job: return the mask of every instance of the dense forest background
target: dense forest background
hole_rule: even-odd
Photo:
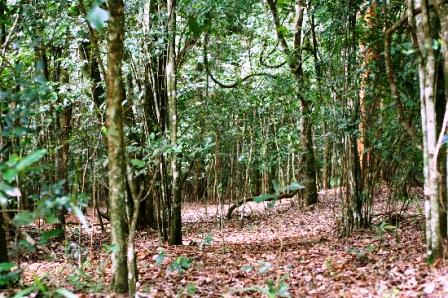
[[[448,4],[445,0],[372,1],[358,0],[218,0],[60,0],[0,0],[0,289],[26,287],[19,277],[32,270],[20,263],[38,263],[39,256],[74,255],[80,271],[93,252],[112,255],[107,267],[109,287],[102,290],[133,295],[142,289],[142,240],[152,239],[156,263],[163,264],[166,250],[176,256],[176,250],[192,244],[202,248],[214,243],[211,232],[196,242],[191,236],[204,227],[216,228],[215,242],[225,243],[226,226],[239,225],[241,229],[252,217],[245,212],[246,205],[276,208],[289,201],[298,215],[264,214],[268,228],[282,222],[281,239],[288,234],[283,225],[286,219],[318,231],[320,224],[331,230],[329,237],[340,239],[377,232],[383,242],[386,234],[399,241],[401,228],[412,225],[413,242],[426,247],[415,251],[430,264],[443,267],[447,235],[447,169],[446,128],[448,121]],[[284,276],[273,287],[247,289],[273,297],[288,294]],[[50,288],[37,279],[27,293],[38,292],[50,295],[71,295],[63,287],[49,293]],[[177,256],[169,267],[181,275],[192,265],[192,258]],[[381,253],[379,246],[366,246],[351,251],[358,261],[373,253]],[[189,213],[205,211],[208,222],[191,227]],[[95,247],[93,228],[105,239]],[[186,295],[195,296],[198,284],[190,284]],[[198,289],[202,296],[218,289]],[[86,287],[74,287],[76,291],[85,291]]]

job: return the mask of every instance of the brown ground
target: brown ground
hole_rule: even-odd
[[[425,261],[425,250],[422,231],[424,222],[420,201],[413,202],[398,226],[383,235],[374,229],[358,231],[348,238],[338,237],[335,218],[338,213],[337,204],[337,192],[333,190],[320,193],[320,202],[315,208],[303,209],[290,200],[284,200],[273,209],[267,209],[261,204],[250,204],[251,208],[245,207],[245,212],[251,214],[249,218],[236,216],[230,221],[224,220],[220,229],[219,210],[216,206],[200,207],[190,203],[184,208],[184,246],[172,247],[160,245],[155,232],[141,232],[136,239],[140,274],[139,297],[173,297],[179,294],[183,297],[188,297],[188,290],[196,297],[218,297],[261,296],[246,288],[257,286],[267,289],[266,283],[271,279],[275,287],[281,284],[280,280],[283,275],[291,297],[448,297],[448,265],[441,262],[430,268]],[[89,252],[88,260],[83,266],[84,275],[80,273],[76,261],[64,257],[64,245],[59,243],[50,245],[58,257],[57,261],[36,260],[36,254],[23,256],[25,272],[22,282],[29,285],[38,275],[46,283],[56,287],[65,287],[80,293],[95,293],[106,292],[110,276],[110,261],[101,245],[108,242],[108,235],[102,233],[96,225],[94,229],[83,231],[82,241]],[[192,265],[185,273],[169,272],[168,267],[178,256],[184,256],[192,260]],[[385,213],[386,208],[384,192],[376,200],[376,213]],[[209,232],[213,235],[213,243],[200,249],[200,243]],[[162,265],[155,264],[155,257],[161,249],[166,256]],[[70,226],[71,239],[76,241],[75,226]]]

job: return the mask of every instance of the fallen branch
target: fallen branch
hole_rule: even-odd
[[[239,201],[233,204],[228,210],[226,217],[227,219],[231,219],[234,210],[246,203],[251,202],[255,202],[258,197],[259,196],[252,196],[254,197],[249,197]],[[264,201],[269,201],[280,200],[293,197],[302,189],[298,189],[291,192],[283,193],[277,196],[273,196],[273,197],[263,200]]]

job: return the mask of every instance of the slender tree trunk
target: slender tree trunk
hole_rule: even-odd
[[[302,53],[302,35],[305,6],[306,4],[304,0],[295,0],[295,11],[294,30],[293,49],[291,50],[285,37],[277,7],[277,1],[273,0],[266,0],[269,7],[276,30],[277,38],[281,49],[288,62],[291,72],[302,87],[306,86],[303,82],[305,78],[303,74]],[[302,113],[302,120],[301,139],[304,152],[304,156],[303,161],[305,169],[305,176],[304,180],[305,190],[305,201],[307,205],[315,204],[318,199],[316,177],[316,170],[314,148],[312,135],[311,102],[307,99],[303,97],[302,93],[298,93],[298,99],[301,105]]]
[[[168,60],[166,68],[167,91],[169,110],[169,126],[171,145],[173,146],[177,146],[177,106],[176,83],[176,59],[175,55],[176,43],[175,39],[176,37],[176,0],[167,0],[168,18],[168,30],[169,34],[168,49]],[[170,226],[169,244],[176,245],[182,244],[182,232],[181,209],[182,198],[181,196],[180,173],[180,169],[177,152],[173,152],[171,158],[172,184],[172,194],[173,198],[172,203],[172,210]]]
[[[125,149],[123,128],[122,107],[122,66],[124,47],[124,5],[123,0],[114,0],[109,2],[110,18],[108,28],[108,55],[107,78],[106,82],[107,90],[107,100],[106,119],[108,131],[108,152],[110,213],[111,223],[111,242],[114,247],[112,254],[112,283],[111,288],[114,293],[128,293],[128,281],[127,258],[126,254],[127,246],[127,222],[125,198],[126,191],[125,182],[126,177],[125,166]]]
[[[442,256],[443,250],[440,226],[439,194],[438,187],[440,176],[437,169],[437,134],[435,96],[435,73],[436,69],[434,49],[432,47],[433,38],[431,33],[430,14],[428,2],[417,0],[415,2],[409,1],[410,9],[413,10],[412,4],[421,8],[421,14],[416,17],[415,26],[411,26],[411,31],[414,27],[417,33],[416,40],[416,45],[423,59],[419,59],[419,71],[420,93],[421,106],[422,128],[423,133],[424,173],[425,182],[424,186],[425,200],[426,229],[427,249],[428,260],[431,262]]]
[[[69,174],[69,145],[69,137],[71,132],[71,128],[72,108],[71,103],[68,103],[68,106],[64,107],[59,117],[59,124],[61,148],[58,154],[58,164],[59,168],[58,179],[63,181],[63,191],[64,195],[68,195],[70,193]],[[61,232],[61,239],[65,239],[65,218],[66,210],[61,210],[58,215],[59,221],[57,227]]]
[[[302,122],[301,141],[305,151],[303,161],[305,168],[304,184],[305,188],[305,202],[307,206],[317,203],[318,199],[317,187],[316,182],[316,168],[315,161],[314,148],[312,136],[312,126],[311,113],[310,109],[309,104],[305,99],[301,99],[302,113]]]
[[[6,232],[6,228],[3,215],[3,208],[4,207],[0,206],[0,263],[4,262],[8,262],[7,236]],[[1,21],[0,28],[0,42],[2,45],[5,41],[6,37],[5,23]],[[6,0],[0,0],[0,18],[4,20],[5,14]],[[3,138],[4,137],[0,136],[0,148],[4,149],[3,148]],[[3,162],[3,152],[0,152],[0,162]],[[2,131],[3,125],[3,121],[0,121],[0,131]],[[2,114],[1,105],[0,103],[0,115]]]
[[[435,6],[440,22],[441,26],[440,33],[440,40],[442,45],[443,67],[443,77],[444,79],[442,85],[445,103],[446,105],[444,111],[445,115],[448,111],[448,44],[448,4],[441,0],[435,0]],[[440,167],[444,167],[443,174],[444,172],[443,179],[439,182],[445,186],[443,188],[445,192],[441,194],[441,199],[443,203],[441,210],[441,221],[442,225],[441,228],[442,234],[444,238],[448,238],[448,215],[447,208],[448,210],[447,184],[448,180],[447,179],[448,174],[447,172],[448,154],[445,150],[444,155],[442,160],[440,160],[441,164]],[[442,122],[442,132],[444,133],[446,129]]]
[[[7,239],[6,229],[3,212],[3,209],[0,205],[0,263],[7,262],[8,262],[9,257],[8,259]]]

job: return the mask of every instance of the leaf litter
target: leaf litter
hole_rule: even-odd
[[[350,237],[339,237],[337,231],[338,200],[337,190],[321,191],[319,204],[310,208],[302,208],[294,199],[282,200],[272,209],[263,204],[249,203],[250,207],[241,205],[231,221],[224,219],[228,205],[224,208],[214,205],[185,204],[183,216],[184,226],[184,240],[182,246],[169,246],[160,242],[155,231],[143,231],[138,233],[135,244],[138,258],[139,277],[138,288],[140,297],[261,297],[264,290],[273,289],[280,295],[288,294],[293,297],[448,297],[448,265],[443,261],[431,266],[426,263],[424,239],[424,218],[421,212],[421,198],[408,208],[398,225],[382,232],[374,228],[355,231]],[[104,245],[109,242],[108,233],[102,233],[99,227],[95,225],[81,233],[81,240],[88,253],[87,261],[81,266],[84,275],[80,275],[79,262],[64,257],[64,243],[50,244],[58,257],[58,261],[44,260],[31,254],[24,259],[21,265],[25,269],[22,284],[32,284],[37,276],[54,287],[65,287],[78,293],[83,297],[102,297],[108,290],[111,264]],[[384,188],[375,201],[375,212],[381,213],[388,208]],[[79,241],[79,226],[73,225],[68,230],[69,240]],[[91,223],[95,220],[92,214],[86,214]],[[77,222],[73,216],[68,222]],[[82,277],[86,281],[81,285]],[[97,288],[92,284],[101,284]]]

